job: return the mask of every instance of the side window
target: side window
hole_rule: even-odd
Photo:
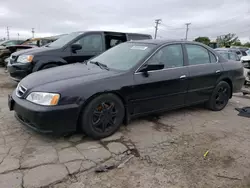
[[[240,59],[238,55],[236,54],[234,54],[236,61],[240,61]]]
[[[108,46],[113,47],[121,43],[122,43],[122,41],[118,39],[111,39],[110,41],[110,45]]]
[[[238,55],[241,55],[241,52],[240,51],[236,51],[237,56]]]
[[[216,57],[213,53],[209,52],[210,60],[211,63],[216,63],[217,62],[217,58]]]
[[[229,53],[229,59],[231,60],[235,60],[236,62],[236,59],[235,54],[231,53]]]
[[[98,52],[102,51],[102,36],[99,34],[90,34],[85,36],[84,36],[74,43],[76,44],[80,44],[82,47],[82,49],[78,51],[87,52]]]
[[[201,46],[193,44],[187,44],[185,45],[186,47],[188,56],[189,64],[190,65],[194,65],[205,64],[210,63],[210,59],[209,55],[208,50]]]
[[[174,45],[169,45],[162,48],[153,55],[148,62],[148,64],[164,64],[164,68],[170,68],[179,67],[183,66],[183,55],[182,48],[181,44],[172,44]]]

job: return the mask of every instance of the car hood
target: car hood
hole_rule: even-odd
[[[20,48],[24,47],[31,48],[39,48],[37,46],[31,45],[14,45],[6,47],[8,49],[15,48],[19,48],[20,46]]]
[[[97,65],[92,64],[74,63],[76,64],[66,65],[62,66],[39,71],[31,74],[21,80],[20,84],[27,88],[27,89],[31,89],[39,86],[51,83],[54,83],[63,81],[65,86],[66,85],[68,80],[71,84],[72,83],[71,81],[76,78],[82,77],[82,82],[88,82],[99,79],[103,79],[114,75],[116,75],[120,72],[109,70],[103,69],[97,66]]]
[[[246,56],[242,56],[241,58],[241,61],[249,61],[250,59],[250,55]]]
[[[12,54],[16,56],[23,55],[39,55],[40,53],[49,52],[56,50],[57,50],[57,48],[45,47],[39,47],[35,48],[32,48],[20,51],[14,53]]]

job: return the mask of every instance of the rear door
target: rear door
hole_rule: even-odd
[[[185,44],[186,53],[187,55],[189,75],[189,83],[187,101],[188,104],[192,104],[197,103],[208,100],[214,88],[219,77],[220,77],[223,70],[221,63],[218,63],[218,59],[215,54],[203,46],[202,45],[194,44]]]
[[[134,77],[135,85],[133,90],[131,93],[132,96],[131,101],[133,105],[134,114],[138,114],[151,112],[160,110],[171,109],[179,107],[185,105],[185,99],[187,92],[188,84],[187,80],[188,74],[188,67],[184,66],[184,62],[183,49],[181,44],[171,44],[160,48],[145,64],[164,64],[164,69],[160,70],[148,71],[148,77],[144,76],[142,72],[139,70],[135,73]]]
[[[85,35],[84,35],[79,39],[75,42],[72,44],[78,44],[82,46],[82,49],[78,50],[75,52],[73,52],[71,51],[71,56],[69,57],[67,57],[67,62],[70,63],[82,62],[91,58],[103,52],[104,49],[103,36],[101,33],[90,33]],[[71,49],[69,45],[69,49],[67,50],[72,50]]]

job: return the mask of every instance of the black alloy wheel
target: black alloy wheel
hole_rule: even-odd
[[[118,130],[123,121],[125,113],[124,107],[122,101],[116,95],[112,94],[104,94],[95,98],[91,101],[88,104],[83,110],[82,119],[82,128],[85,133],[89,136],[95,139],[98,139],[106,137],[111,135]]]
[[[223,81],[222,81],[218,83],[213,92],[210,98],[210,99],[207,104],[209,109],[213,110],[214,111],[219,111],[223,109],[224,109],[228,102],[230,97],[231,92],[231,88],[227,82]]]
[[[103,133],[108,131],[114,127],[117,116],[117,110],[115,105],[114,102],[102,102],[102,103],[98,105],[96,109],[94,110],[92,120],[93,128],[98,132]]]

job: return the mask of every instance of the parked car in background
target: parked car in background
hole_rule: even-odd
[[[26,125],[36,130],[47,133],[50,132],[58,134],[74,131],[79,127],[89,136],[93,138],[98,139],[109,136],[118,130],[123,121],[128,123],[130,119],[139,116],[187,106],[200,103],[205,103],[209,109],[216,111],[222,110],[227,104],[233,93],[240,90],[244,82],[243,67],[241,63],[227,60],[207,46],[199,43],[184,41],[143,40],[141,41],[130,41],[116,46],[84,63],[79,63],[46,70],[31,74],[22,80],[9,98],[9,109],[15,111],[17,119]]]
[[[227,59],[230,60],[236,61],[240,61],[240,59],[238,55],[234,52],[223,51],[219,50],[214,50],[216,51],[222,56]]]
[[[238,56],[235,52],[219,51],[217,51],[220,55],[229,60],[238,61],[238,62],[242,62],[244,68],[245,84],[244,82],[245,86],[249,81],[250,83],[250,72],[249,74],[250,68],[250,56],[244,56],[240,58]]]
[[[41,48],[31,49],[23,51],[16,52],[11,55],[10,60],[8,64],[8,70],[10,75],[14,80],[19,81],[30,73],[45,69],[78,62],[82,62],[91,58],[120,43],[132,40],[150,39],[153,37],[145,34],[127,33],[114,32],[102,31],[88,31],[84,32],[75,32],[60,38],[54,42]]]
[[[38,38],[34,38],[28,39],[19,44],[15,45],[6,46],[4,49],[0,50],[0,63],[5,64],[5,66],[7,66],[6,61],[6,59],[8,59],[12,53],[22,50],[27,49],[38,47],[40,47],[48,44],[56,40],[61,36],[51,36],[53,37]]]
[[[248,55],[246,53],[241,51],[241,50],[234,48],[217,48],[214,50],[219,51],[234,52],[239,56],[240,59],[242,56]]]
[[[8,46],[13,45],[21,44],[23,41],[24,40],[4,40],[6,41],[1,41],[0,44],[0,49],[3,49]]]
[[[250,54],[250,50],[249,48],[246,52],[249,57]]]
[[[246,79],[245,84],[248,84],[250,81],[250,55],[246,56],[241,57],[241,61],[244,67],[244,75]]]

